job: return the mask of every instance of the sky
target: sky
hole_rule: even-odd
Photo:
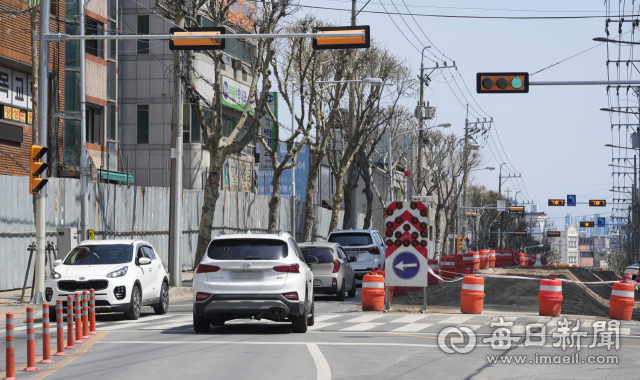
[[[482,19],[420,16],[416,14],[446,15],[530,17],[559,16],[605,16],[604,1],[557,1],[539,0],[535,2],[449,0],[445,2],[418,0],[372,0],[357,17],[357,25],[370,25],[372,38],[385,46],[398,56],[405,59],[418,75],[422,47],[430,44],[435,55],[425,54],[425,66],[433,67],[432,61],[455,61],[458,71],[451,70],[442,75],[435,76],[425,92],[425,99],[437,108],[438,123],[449,121],[454,125],[447,131],[463,136],[467,101],[471,120],[493,117],[494,123],[488,140],[481,149],[485,166],[495,166],[495,171],[482,170],[474,172],[473,181],[492,190],[498,190],[499,167],[503,161],[502,175],[521,173],[521,180],[507,180],[503,185],[503,194],[508,188],[512,197],[518,190],[517,201],[533,202],[562,229],[567,212],[577,216],[594,214],[609,215],[612,196],[611,149],[603,146],[612,142],[610,114],[599,109],[610,106],[606,86],[531,86],[529,94],[477,94],[475,90],[475,73],[508,71],[533,73],[592,47],[589,51],[531,76],[530,81],[562,81],[607,80],[607,48],[617,56],[617,47],[592,41],[594,37],[605,37],[605,18],[544,20]],[[321,7],[351,10],[351,0],[299,0],[302,7],[300,15],[309,12],[340,25],[350,25],[350,12],[311,7]],[[547,207],[548,199],[566,199],[568,194],[576,194],[578,202],[586,202],[590,199],[607,199],[607,208],[597,208],[580,205],[576,207]],[[370,13],[386,11],[392,12],[413,13],[415,17]],[[617,34],[618,23],[608,26],[612,34]],[[280,111],[287,121],[291,115],[285,109]],[[418,103],[416,99],[406,103],[413,108]],[[367,1],[358,0],[357,9],[361,8]],[[619,91],[626,102],[625,88]]]

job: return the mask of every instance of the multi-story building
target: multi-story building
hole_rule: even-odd
[[[9,38],[0,38],[0,105],[2,109],[0,125],[0,164],[4,169],[2,174],[27,175],[29,146],[32,142],[31,118],[33,113],[30,39],[28,33],[17,33]],[[78,41],[50,43],[49,90],[55,97],[49,99],[49,120],[48,157],[50,176],[79,177],[80,157],[80,54]],[[85,50],[87,117],[87,152],[96,168],[108,166],[106,157],[110,157],[110,170],[117,170],[116,150],[117,132],[116,110],[117,96],[117,44],[94,40],[86,42]],[[87,5],[85,16],[85,34],[116,33],[117,0],[94,0]],[[78,34],[79,0],[51,2],[50,31],[54,33]],[[22,13],[13,18],[2,19],[2,26],[14,31],[29,30],[30,18],[28,13]],[[5,10],[26,9],[27,3],[19,1],[3,0],[0,4]]]
[[[578,265],[584,267],[593,267],[594,263],[594,237],[585,237],[579,236],[578,241],[579,260]]]
[[[543,235],[545,231],[546,219],[547,215],[543,212],[538,212],[538,205],[533,203],[530,207],[530,212],[525,214],[526,230],[537,240],[542,242]]]
[[[578,241],[579,238],[578,229],[575,225],[565,225],[565,230],[560,230],[560,237],[553,238],[551,242],[551,249],[559,253],[560,259],[559,258],[560,263],[569,264],[569,265],[578,264],[578,256],[579,252]]]
[[[123,161],[127,162],[137,185],[169,187],[170,183],[173,93],[173,54],[166,41],[124,40],[119,43],[121,52],[118,57],[123,70],[119,79],[120,96],[119,100],[121,133],[119,137]],[[226,88],[223,104],[223,134],[230,134],[247,102],[248,89],[252,79],[249,65],[251,54],[246,45],[229,38],[223,51],[222,86]],[[192,105],[185,103],[183,107],[183,189],[203,189],[209,165],[209,152],[203,143],[199,121]],[[154,0],[121,0],[120,31],[125,34],[168,34],[173,23],[161,17]],[[221,180],[224,189],[239,191],[253,191],[255,186],[255,143],[250,143],[241,154],[228,156]],[[214,76],[214,63],[203,51],[194,51],[195,87],[202,96],[211,99],[215,91],[207,81]],[[230,11],[237,20],[254,11],[256,1],[242,1],[238,0]],[[214,25],[204,14],[197,17],[200,25],[205,27]],[[231,27],[226,33],[236,33]]]

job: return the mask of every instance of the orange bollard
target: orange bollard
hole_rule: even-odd
[[[56,324],[57,332],[56,336],[57,342],[57,352],[53,356],[65,356],[69,355],[64,352],[64,321],[62,300],[58,299],[56,302]]]
[[[76,292],[74,296],[75,316],[75,339],[74,344],[80,344],[85,342],[82,339],[82,331],[81,314],[81,310],[80,293]]]
[[[634,285],[630,283],[626,283],[626,278],[621,281],[615,283],[614,282],[610,300],[610,311],[609,315],[611,319],[616,319],[630,321],[632,316],[634,303]]]
[[[74,329],[73,298],[70,294],[67,297],[67,347],[64,349],[78,349],[74,344]]]
[[[561,313],[561,306],[563,298],[562,293],[562,282],[555,279],[555,275],[553,275],[551,280],[546,279],[542,279],[540,285],[540,289],[538,298],[539,302],[539,315],[542,316],[559,317]]]
[[[15,359],[14,334],[13,317],[13,313],[6,313],[6,376],[4,380],[17,380],[15,376]]]
[[[477,251],[473,251],[473,271],[478,271],[480,268],[480,253]]]
[[[93,288],[91,288],[90,291],[90,302],[89,315],[90,329],[89,334],[92,335],[97,335],[96,329],[95,310],[95,292]]]
[[[460,312],[468,314],[482,314],[483,302],[485,297],[484,290],[484,278],[473,275],[466,275],[463,279],[461,294],[461,301]]]
[[[43,303],[42,308],[43,317],[42,315],[43,329],[42,337],[43,339],[43,359],[38,363],[45,364],[54,364],[55,362],[51,360],[50,351],[50,332],[49,311],[49,307],[48,303]]]
[[[384,307],[384,299],[385,295],[384,282],[384,277],[376,274],[370,273],[364,275],[362,285],[361,297],[362,299],[362,307],[363,311],[382,311]],[[392,291],[390,295],[391,297]]]
[[[40,370],[36,367],[35,358],[35,336],[34,327],[33,308],[28,306],[26,310],[27,332],[27,367],[22,371],[29,372],[35,372]]]
[[[90,339],[91,337],[89,334],[88,311],[88,293],[87,291],[83,291],[82,296],[82,311],[81,309],[82,315],[82,339]]]

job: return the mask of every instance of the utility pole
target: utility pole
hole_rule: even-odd
[[[169,255],[169,286],[182,286],[181,273],[181,264],[180,255],[182,244],[182,239],[181,220],[182,216],[181,207],[182,183],[182,111],[183,107],[182,94],[181,59],[180,50],[174,51],[174,95],[175,97],[173,106],[171,164],[172,175],[170,188]],[[184,28],[184,19],[180,16],[182,12],[179,1],[176,6],[176,10],[175,25],[180,28]]]
[[[420,73],[420,97],[418,106],[420,110],[419,116],[420,128],[418,140],[418,158],[417,179],[418,183],[417,184],[418,195],[422,195],[422,186],[424,182],[423,178],[424,174],[422,169],[423,149],[424,134],[423,127],[422,108],[424,104],[424,50],[429,47],[424,47],[422,51]]]
[[[462,227],[463,223],[466,223],[466,212],[464,208],[466,205],[467,179],[467,174],[463,174],[463,190],[462,199],[459,205],[458,210],[459,219],[457,223],[457,237],[463,237],[462,234],[466,235],[466,224],[464,228]],[[469,156],[468,145],[468,127],[469,123],[468,114],[468,103],[466,106],[467,112],[467,116],[465,120],[465,126],[464,149],[465,155],[462,157],[468,161]],[[454,239],[454,245],[456,240]]]
[[[40,67],[39,84],[39,135],[40,145],[44,147],[48,146],[48,80],[49,58],[49,43],[46,37],[50,31],[50,24],[49,20],[50,10],[50,0],[41,0],[40,7],[40,48],[39,63]],[[36,196],[36,237],[37,247],[35,264],[34,295],[30,302],[33,304],[42,304],[44,301],[44,296],[46,233],[46,225],[45,220],[47,189],[46,184]],[[47,169],[41,175],[42,180],[47,178]],[[43,164],[47,162],[47,154],[42,157]]]
[[[356,154],[350,170],[350,183],[352,180],[355,184],[352,190],[351,198],[352,202],[350,221],[350,228],[355,229],[357,228],[357,191],[358,177],[357,173],[358,157]],[[350,139],[354,138],[355,130],[355,102],[354,97],[355,87],[355,83],[350,83],[349,94],[349,125],[348,134]],[[356,26],[356,0],[352,0],[352,9],[351,26]]]
[[[86,78],[85,55],[85,39],[79,40],[80,58],[80,100],[81,122],[80,147],[80,169],[81,191],[81,237],[80,241],[87,239],[88,221],[88,166],[86,144]],[[79,35],[83,36],[85,33],[85,7],[90,0],[83,2],[83,0],[79,0]]]
[[[297,164],[292,166],[291,191],[290,215],[291,225],[291,234],[294,241],[296,241],[296,200],[295,173]],[[291,103],[292,107],[291,118],[291,136],[293,136],[295,128],[295,86],[295,82],[292,82],[291,87]],[[302,82],[300,90],[302,92]],[[279,128],[279,125],[274,127]],[[277,141],[276,144],[280,144]],[[277,146],[276,149],[280,149]],[[266,188],[266,182],[265,185]]]
[[[502,248],[501,230],[500,223],[498,223],[498,230],[497,228],[498,236],[498,249],[501,250]],[[501,163],[500,167],[499,178],[499,196],[501,196],[501,191],[502,181],[501,170],[503,165],[505,165],[505,163]]]

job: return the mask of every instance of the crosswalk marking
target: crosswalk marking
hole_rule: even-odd
[[[447,324],[461,324],[474,317],[474,315],[455,315],[443,320],[438,322],[438,323]]]
[[[429,327],[433,325],[432,323],[410,323],[397,328],[390,331],[395,332],[418,332]]]
[[[324,315],[316,316],[314,318],[315,322],[322,322],[326,321],[330,319],[336,318],[342,316],[339,314],[328,314]]]
[[[339,330],[342,331],[366,331],[375,328],[379,326],[384,325],[384,323],[361,323]]]
[[[377,314],[379,315],[363,315],[359,317],[346,321],[348,323],[361,323],[370,322],[376,319],[383,317],[385,315],[381,315]]]
[[[397,319],[396,319],[390,322],[394,323],[413,323],[427,317],[428,316],[424,315],[417,314],[415,315],[407,315]]]
[[[104,330],[109,331],[122,329],[140,326],[142,324],[140,323],[129,323],[127,324],[122,324],[110,326],[106,326],[105,325]]]
[[[335,322],[315,322],[313,326],[309,326],[308,329],[312,331],[322,329],[329,326],[334,325],[337,323]]]

